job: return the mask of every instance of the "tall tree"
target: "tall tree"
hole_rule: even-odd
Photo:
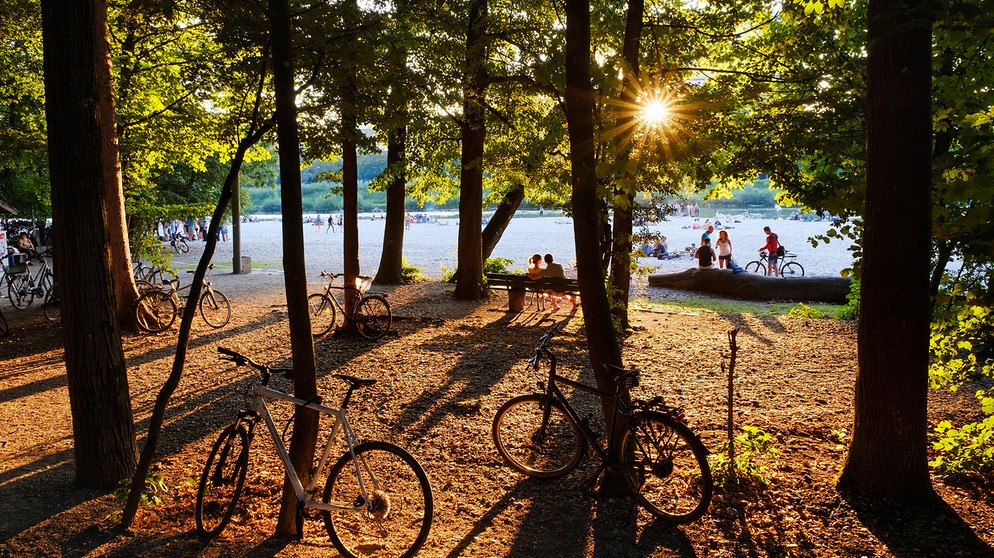
[[[288,0],[269,0],[272,35],[273,79],[276,98],[276,117],[280,158],[283,216],[283,243],[285,286],[289,320],[291,353],[294,365],[294,396],[310,401],[317,397],[315,356],[310,327],[307,299],[307,284],[301,220],[302,211],[299,140],[297,130],[297,112],[292,42],[292,22]],[[298,409],[295,415],[289,453],[297,475],[306,485],[314,457],[319,415],[315,410]],[[277,530],[280,535],[299,534],[298,529],[302,513],[291,485],[285,481]]]
[[[137,451],[126,369],[121,341],[121,332],[115,304],[111,254],[106,226],[109,193],[115,190],[106,182],[116,180],[106,169],[117,168],[113,105],[105,88],[110,82],[105,4],[100,0],[63,3],[45,0],[42,4],[46,106],[56,259],[62,276],[74,278],[59,284],[62,313],[62,327],[72,415],[77,484],[89,487],[111,489],[135,470]]]
[[[482,293],[483,262],[482,253],[482,226],[484,159],[484,148],[486,137],[486,92],[488,83],[487,60],[490,40],[488,36],[488,0],[470,0],[466,36],[465,65],[463,79],[463,112],[460,124],[462,145],[461,153],[458,249],[458,278],[454,294],[457,299],[470,300],[480,299]]]
[[[599,388],[609,393],[614,391],[614,379],[605,365],[621,366],[621,353],[612,322],[605,281],[605,275],[598,258],[600,253],[599,224],[601,220],[597,190],[597,176],[594,152],[594,94],[591,86],[590,15],[589,0],[566,0],[566,97],[566,115],[569,133],[575,247],[577,256],[578,281],[584,306],[584,318],[590,363]],[[605,417],[613,416],[614,410],[609,401],[604,401]],[[618,477],[613,477],[613,483],[603,484],[601,488],[611,490],[618,488]]]
[[[899,0],[870,0],[868,15],[868,42],[866,206],[863,239],[864,254],[858,339],[858,368],[855,397],[855,417],[851,445],[838,483],[839,489],[860,495],[909,502],[922,502],[936,499],[927,467],[927,404],[930,314],[929,297],[929,269],[931,230],[931,37],[932,15],[927,4],[908,4]],[[893,243],[893,230],[906,231],[900,243]]]

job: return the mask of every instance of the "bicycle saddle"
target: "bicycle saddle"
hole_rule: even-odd
[[[363,379],[343,374],[335,373],[332,377],[338,378],[346,382],[351,386],[356,387],[364,387],[373,385],[378,381],[374,379]]]

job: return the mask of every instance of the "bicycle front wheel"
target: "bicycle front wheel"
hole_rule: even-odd
[[[329,296],[322,293],[316,293],[308,296],[308,301],[310,316],[312,333],[313,337],[319,337],[327,334],[334,328],[336,319],[336,308]]]
[[[780,271],[781,277],[804,277],[804,270],[800,263],[794,262],[789,262],[782,267]]]
[[[176,301],[169,293],[157,289],[147,291],[139,297],[136,308],[136,320],[140,329],[152,333],[159,333],[171,327],[178,313],[178,307]]]
[[[181,241],[176,244],[176,248],[178,253],[188,253],[190,249],[188,243],[184,241]]]
[[[59,322],[61,318],[61,309],[59,299],[55,291],[53,286],[48,293],[43,304],[44,315],[50,322]]]
[[[199,309],[201,316],[208,325],[214,328],[219,328],[224,326],[230,321],[231,311],[230,302],[224,293],[216,289],[212,289],[203,292],[200,298]]]
[[[586,440],[575,423],[569,417],[560,403],[543,394],[529,394],[516,397],[506,402],[497,412],[493,421],[492,434],[497,451],[511,467],[528,475],[541,478],[553,478],[567,474],[577,466],[586,452]]]
[[[204,537],[211,538],[219,534],[226,526],[231,518],[243,487],[247,472],[250,435],[241,423],[237,422],[225,428],[215,443],[209,455],[199,483],[195,509],[196,526],[199,534]]]
[[[390,304],[385,297],[378,295],[364,295],[355,308],[355,314],[352,318],[360,335],[368,339],[378,339],[386,335],[393,320],[393,315],[390,311]]]
[[[646,412],[635,417],[628,430],[622,433],[619,460],[626,482],[640,504],[655,516],[674,523],[685,523],[695,520],[705,513],[711,501],[713,485],[705,447],[686,425],[675,421],[667,415],[656,412]]]
[[[25,274],[10,276],[8,279],[8,295],[12,305],[16,308],[22,310],[26,309],[33,303],[34,293],[30,286],[30,278]]]
[[[420,464],[405,450],[387,442],[367,442],[354,447],[355,460],[348,451],[338,461],[331,470],[325,487],[324,502],[341,505],[346,509],[323,511],[325,525],[331,541],[342,556],[353,558],[360,556],[410,557],[416,554],[427,538],[433,518],[433,497],[428,478]]]
[[[766,265],[761,262],[757,260],[758,261],[752,261],[745,265],[745,269],[747,272],[754,273],[758,273],[766,275],[767,271]]]

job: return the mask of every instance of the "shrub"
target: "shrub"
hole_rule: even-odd
[[[403,283],[418,283],[427,281],[427,278],[424,274],[422,269],[415,266],[410,265],[406,258],[402,258],[401,279]]]
[[[860,293],[860,280],[851,280],[850,292],[847,296],[847,303],[838,309],[836,317],[841,320],[857,320],[859,315]]]
[[[714,481],[717,486],[723,486],[727,483],[739,484],[745,482],[750,482],[763,486],[769,485],[769,481],[766,477],[766,466],[756,461],[760,459],[776,459],[779,455],[779,451],[774,445],[774,438],[757,427],[744,425],[741,433],[734,438],[735,454],[734,463],[729,458],[729,442],[724,444],[713,454],[711,465]]]
[[[788,313],[788,317],[796,317],[818,319],[828,317],[825,313],[802,303],[799,303],[797,307],[791,308]]]

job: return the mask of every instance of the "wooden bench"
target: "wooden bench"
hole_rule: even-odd
[[[526,293],[540,293],[545,292],[560,293],[577,296],[580,294],[578,283],[576,279],[562,278],[543,278],[534,280],[520,274],[509,274],[485,273],[488,287],[508,290],[509,310],[519,312],[524,310]]]

